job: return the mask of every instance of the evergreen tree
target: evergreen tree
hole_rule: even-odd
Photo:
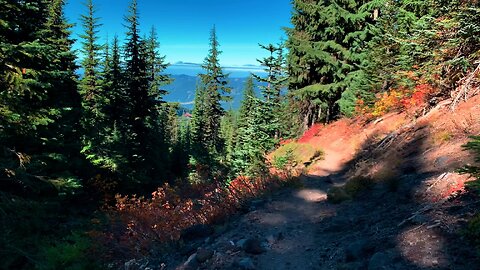
[[[123,79],[123,74],[121,58],[121,52],[120,50],[118,36],[115,34],[112,44],[111,60],[105,66],[104,79],[104,83],[103,85],[105,94],[108,96],[108,104],[106,108],[106,114],[108,115],[113,129],[113,125],[118,131],[120,124],[121,126],[120,120],[126,117],[124,109],[125,109],[124,104],[126,104],[126,95],[125,88],[123,85],[124,77]]]
[[[292,23],[295,27],[286,29],[288,36],[286,45],[289,50],[288,61],[288,72],[290,76],[289,88],[298,98],[304,126],[308,126],[319,120],[330,121],[341,113],[348,114],[352,111],[352,100],[357,95],[355,86],[361,85],[357,82],[364,79],[364,75],[359,67],[364,62],[367,55],[363,48],[371,37],[371,30],[368,24],[372,22],[372,10],[362,8],[370,1],[353,0],[343,1],[338,0],[328,1],[318,1],[297,0],[293,1],[294,12],[292,16]]]
[[[170,64],[165,63],[165,56],[161,56],[159,52],[159,44],[155,27],[152,27],[149,36],[146,40],[147,52],[147,70],[150,82],[150,90],[152,94],[157,96],[157,99],[162,100],[163,96],[167,94],[166,90],[160,88],[171,83],[172,79],[168,76],[163,73]]]
[[[78,124],[80,115],[81,106],[77,86],[77,78],[75,71],[77,67],[75,63],[76,58],[72,48],[74,41],[70,38],[72,25],[67,22],[64,15],[65,0],[55,0],[48,2],[47,11],[47,20],[41,30],[37,32],[37,37],[43,44],[42,61],[36,64],[43,66],[43,73],[39,78],[39,82],[47,82],[47,88],[42,90],[47,93],[46,98],[37,104],[49,109],[53,121],[49,126],[42,125],[38,130],[39,134],[38,138],[49,138],[42,143],[45,147],[46,152],[55,153],[58,157],[54,162],[61,162],[66,170],[71,167],[77,157],[79,149],[79,128]],[[45,158],[50,159],[53,154],[47,154]],[[80,168],[76,168],[77,172]]]
[[[241,106],[239,110],[239,120],[238,118],[239,128],[247,124],[247,120],[255,108],[254,100],[256,99],[255,88],[254,78],[253,76],[249,76],[246,81],[244,86],[242,102]]]
[[[260,103],[255,94],[255,85],[253,76],[250,76],[246,81],[243,93],[243,97],[237,121],[237,133],[231,160],[232,173],[234,176],[243,175],[251,176],[255,174],[255,166],[263,157],[257,140],[258,119],[260,118],[258,115],[261,110],[256,106]]]
[[[204,140],[203,128],[206,123],[206,107],[205,100],[206,90],[203,84],[197,83],[195,92],[194,105],[192,113],[191,126],[191,132],[192,144],[191,148],[192,152],[192,162],[195,163],[199,162],[204,163],[208,163],[209,156],[209,152],[206,143]]]
[[[163,101],[163,96],[167,94],[167,91],[162,89],[165,85],[172,83],[172,79],[167,75],[163,73],[168,66],[165,62],[165,56],[160,56],[159,49],[160,45],[157,39],[156,29],[152,26],[149,37],[145,39],[146,50],[147,72],[149,79],[150,96],[157,101],[156,108],[159,115],[157,119],[157,129],[155,137],[156,143],[157,163],[164,168],[164,172],[168,167],[168,158],[169,148],[174,143],[170,140],[173,139],[172,134],[168,129],[175,128],[168,125],[175,125],[177,121],[172,121],[172,108]]]
[[[106,122],[105,107],[108,102],[104,87],[102,87],[100,59],[100,53],[102,48],[98,43],[98,29],[101,25],[98,18],[94,16],[96,11],[92,0],[87,0],[85,5],[87,9],[87,14],[80,16],[85,33],[79,36],[83,39],[82,46],[82,52],[85,56],[82,62],[82,66],[84,70],[84,75],[80,83],[80,92],[82,96],[82,104],[83,110],[82,123],[84,134],[82,140],[83,146],[82,153],[95,165],[104,165],[106,152],[104,138],[106,135]],[[108,58],[109,56],[106,56],[105,68],[109,69]]]
[[[126,104],[123,104],[125,108],[125,118],[121,120],[125,128],[122,134],[126,143],[124,150],[124,155],[128,161],[128,167],[133,171],[129,174],[135,181],[148,183],[154,181],[164,181],[166,168],[165,157],[166,153],[161,151],[162,142],[163,138],[159,121],[160,115],[161,94],[159,89],[152,89],[151,72],[149,75],[149,53],[148,42],[140,37],[138,9],[137,1],[133,0],[129,8],[129,14],[125,19],[127,23],[127,42],[125,46],[125,67],[124,78],[126,93]],[[155,62],[155,68],[158,68],[158,62]],[[154,59],[158,59],[158,54]]]
[[[1,1],[2,10],[0,19],[1,23],[0,60],[0,122],[0,144],[8,151],[1,151],[12,158],[11,152],[22,153],[28,159],[14,161],[28,175],[47,175],[51,177],[59,177],[81,172],[76,166],[79,149],[79,135],[77,126],[80,101],[76,88],[75,57],[71,49],[73,41],[69,38],[71,25],[66,22],[63,12],[64,2],[60,0],[47,1]],[[18,169],[9,165],[9,161],[2,163],[10,169]],[[19,180],[21,173],[18,173],[16,183],[21,183],[25,179]],[[31,167],[27,164],[26,160],[31,161]]]
[[[231,162],[235,149],[235,147],[238,134],[237,133],[238,125],[237,121],[238,116],[237,112],[230,108],[224,115],[221,120],[221,136],[225,143],[225,147],[223,155],[224,155],[227,162]]]
[[[221,101],[225,101],[229,99],[227,95],[231,91],[227,84],[228,75],[224,74],[219,62],[219,56],[222,52],[218,50],[219,44],[217,38],[215,27],[211,29],[210,42],[210,49],[202,67],[205,73],[200,75],[201,81],[196,93],[195,102],[195,106],[193,111],[192,130],[193,153],[192,154],[195,161],[205,164],[213,164],[215,159],[222,160],[221,155],[224,151],[224,142],[221,137],[220,128],[221,117],[224,115],[224,110],[221,105]]]
[[[272,150],[276,144],[279,137],[280,129],[279,125],[281,97],[281,90],[284,86],[287,78],[284,74],[284,62],[283,49],[282,45],[276,46],[270,44],[267,46],[260,45],[260,47],[268,51],[269,56],[263,59],[257,61],[264,67],[267,74],[265,78],[255,75],[253,75],[257,81],[265,83],[267,86],[261,86],[263,100],[261,100],[260,109],[262,113],[259,115],[260,119],[258,119],[260,122],[259,131],[263,133],[262,140],[260,143],[264,152]]]
[[[190,118],[184,115],[179,116],[180,109],[179,104],[169,104],[168,123],[167,128],[167,133],[169,137],[170,145],[170,150],[171,154],[170,159],[170,167],[172,174],[176,177],[182,178],[187,176],[191,141],[190,138],[191,134],[190,127]]]

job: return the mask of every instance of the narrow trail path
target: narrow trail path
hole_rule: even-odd
[[[259,269],[264,270],[303,269],[480,269],[476,258],[474,249],[465,245],[465,241],[458,241],[459,237],[456,231],[457,220],[447,218],[462,216],[463,207],[457,207],[453,212],[445,210],[443,206],[430,209],[408,221],[404,221],[426,206],[414,198],[424,180],[437,175],[419,174],[406,175],[402,177],[400,186],[396,192],[389,192],[385,186],[379,185],[352,201],[339,204],[332,204],[327,201],[327,192],[330,187],[342,184],[345,180],[340,172],[347,160],[347,156],[326,150],[324,160],[315,165],[314,175],[301,175],[303,186],[297,189],[286,189],[264,199],[253,202],[248,212],[229,224],[225,230],[203,247],[215,251],[215,255],[206,263],[201,265],[198,269]],[[248,239],[260,239],[263,250],[253,253],[239,247]]]

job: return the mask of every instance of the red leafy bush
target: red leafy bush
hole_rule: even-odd
[[[323,127],[323,125],[321,124],[314,124],[310,129],[306,131],[303,135],[298,141],[300,143],[305,143],[309,142],[312,138],[318,135]]]
[[[111,226],[108,233],[102,235],[101,240],[107,245],[107,249],[115,253],[114,257],[120,257],[142,255],[150,251],[154,244],[162,245],[180,239],[183,230],[197,224],[210,224],[223,221],[247,201],[279,186],[283,180],[271,178],[256,178],[238,177],[225,187],[218,183],[207,185],[201,185],[191,186],[181,189],[176,188],[166,185],[153,192],[150,198],[131,196],[116,196],[116,205],[106,211],[110,218]]]
[[[428,98],[435,90],[430,84],[418,84],[413,90],[405,88],[393,89],[387,92],[377,94],[377,99],[372,107],[366,106],[362,100],[357,100],[356,113],[359,114],[369,117],[378,117],[395,110],[409,111],[418,107],[425,103]]]

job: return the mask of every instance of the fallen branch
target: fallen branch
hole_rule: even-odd
[[[448,172],[446,172],[442,174],[427,188],[426,192],[429,192],[436,184],[442,180],[448,175],[451,173]]]
[[[451,105],[451,110],[454,111],[456,107],[462,98],[463,98],[465,102],[468,98],[473,96],[478,93],[480,89],[476,88],[474,91],[470,91],[472,87],[471,88],[472,85],[475,81],[474,80],[479,72],[480,70],[480,64],[479,62],[476,68],[476,69],[463,79],[462,78],[463,83],[456,89],[459,89]]]

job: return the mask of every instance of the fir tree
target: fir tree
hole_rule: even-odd
[[[238,128],[238,116],[237,112],[231,109],[225,113],[221,120],[221,136],[225,143],[224,153],[221,153],[224,155],[227,162],[231,161],[235,150],[236,142],[238,134],[237,132]]]
[[[257,136],[258,112],[260,111],[257,106],[259,101],[255,94],[255,85],[253,76],[250,76],[246,81],[243,93],[243,97],[238,117],[237,124],[238,129],[231,160],[232,172],[233,176],[246,175],[250,176],[255,174],[254,169],[254,165],[259,158],[262,158],[260,147],[258,147]]]
[[[112,50],[110,60],[108,65],[105,69],[104,76],[104,85],[103,83],[104,91],[108,97],[109,102],[106,108],[106,113],[111,121],[110,124],[118,126],[120,125],[119,120],[125,118],[124,104],[126,104],[126,96],[125,89],[123,85],[124,77],[123,79],[123,74],[121,58],[121,52],[120,50],[118,37],[119,36],[115,35],[112,44]]]
[[[2,26],[0,46],[0,87],[4,90],[0,91],[0,145],[9,150],[3,153],[21,152],[31,157],[32,164],[45,164],[41,166],[20,166],[28,174],[45,175],[48,170],[49,177],[79,173],[80,169],[76,167],[79,149],[78,121],[80,100],[76,89],[75,57],[71,49],[73,42],[70,38],[70,25],[66,22],[63,12],[64,2],[60,0],[47,2],[39,1],[0,3],[7,11],[2,10],[0,21]],[[17,184],[24,180],[17,179]]]
[[[161,132],[161,127],[159,122],[160,116],[159,110],[161,102],[161,98],[160,89],[152,89],[151,72],[149,75],[149,62],[150,58],[149,51],[148,42],[140,37],[138,8],[137,1],[133,0],[129,8],[129,14],[125,19],[127,23],[127,42],[125,46],[125,67],[124,78],[126,93],[126,104],[123,104],[125,108],[125,118],[121,120],[124,127],[123,136],[126,144],[124,150],[124,155],[128,161],[128,167],[132,169],[130,176],[136,181],[143,181],[147,183],[154,181],[164,181],[166,166],[165,157],[166,153],[162,152],[163,138]],[[158,69],[158,61],[155,64]]]
[[[147,70],[150,82],[150,90],[153,96],[154,94],[158,100],[162,100],[163,96],[167,94],[166,90],[160,89],[164,86],[171,83],[172,79],[168,76],[163,73],[169,65],[169,64],[165,62],[165,56],[160,55],[159,50],[160,45],[157,39],[157,33],[155,27],[152,27],[149,36],[146,40],[147,52]]]
[[[355,86],[359,85],[358,81],[364,79],[364,75],[359,67],[366,57],[366,51],[362,49],[371,37],[369,24],[372,20],[372,10],[361,9],[368,1],[355,0],[343,1],[336,0],[332,1],[315,1],[295,0],[293,4],[294,8],[292,19],[293,28],[286,29],[288,36],[287,46],[289,50],[288,61],[288,70],[290,77],[289,89],[300,99],[300,110],[303,117],[304,126],[308,126],[319,120],[330,121],[337,117],[340,113],[349,114],[352,109],[352,100],[357,95]]]
[[[258,61],[261,65],[265,67],[266,77],[262,77],[255,75],[253,75],[257,81],[265,83],[266,85],[261,87],[263,99],[260,105],[261,114],[259,120],[261,124],[259,127],[262,134],[263,132],[262,140],[260,143],[262,150],[266,152],[272,150],[275,145],[279,137],[280,128],[279,124],[281,96],[281,90],[284,86],[287,78],[284,74],[284,58],[282,45],[276,46],[270,44],[267,46],[260,45],[260,47],[268,51],[268,57]]]
[[[202,67],[205,73],[200,75],[201,80],[200,85],[197,89],[195,100],[195,106],[193,111],[192,130],[192,136],[194,144],[193,149],[193,156],[196,161],[201,163],[208,164],[213,163],[214,159],[219,159],[224,150],[224,142],[221,137],[220,130],[220,126],[221,118],[224,114],[224,110],[221,105],[221,101],[225,101],[229,99],[228,95],[231,91],[227,84],[228,75],[224,74],[219,62],[219,55],[221,54],[215,28],[214,26],[211,31],[210,40],[210,48],[209,53],[205,59]]]
[[[82,62],[82,66],[84,70],[84,75],[80,84],[80,92],[82,96],[82,104],[83,110],[82,123],[84,134],[82,139],[83,147],[82,151],[93,164],[102,166],[105,158],[105,142],[102,141],[104,136],[106,136],[105,128],[106,122],[105,107],[108,101],[105,92],[106,88],[102,87],[100,59],[100,53],[102,48],[98,43],[98,29],[101,25],[98,18],[94,16],[96,11],[92,0],[87,0],[85,5],[87,9],[87,14],[80,16],[85,33],[79,36],[83,39],[82,46],[82,51],[85,56]],[[105,67],[109,67],[106,63]]]

